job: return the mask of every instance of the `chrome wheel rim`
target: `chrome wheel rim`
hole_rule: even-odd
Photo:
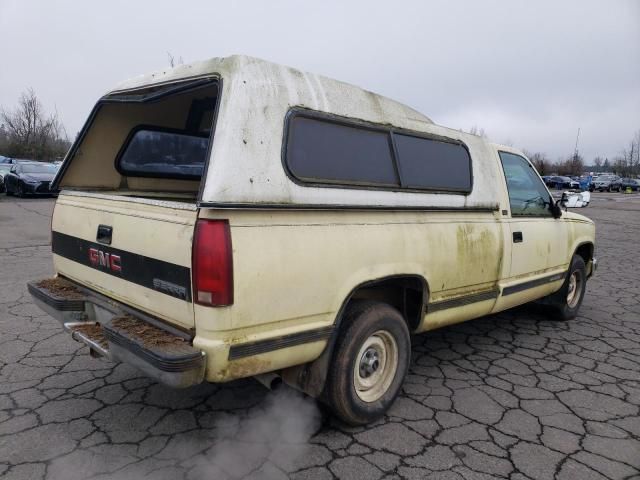
[[[574,308],[578,303],[580,297],[582,277],[578,271],[573,271],[569,279],[567,295],[567,304],[570,308]]]
[[[376,401],[386,393],[395,377],[398,365],[398,349],[396,341],[390,333],[384,330],[379,330],[366,339],[357,355],[353,373],[355,390],[359,399],[368,403]]]

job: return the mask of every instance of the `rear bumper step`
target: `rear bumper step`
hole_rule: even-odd
[[[112,359],[107,340],[104,333],[104,330],[100,324],[93,322],[71,322],[63,324],[65,331],[71,333],[73,339],[79,342],[84,343],[89,346],[92,356],[103,357],[108,359]]]
[[[58,278],[29,282],[28,289],[37,305],[63,324],[65,330],[71,333],[73,339],[88,345],[92,354],[116,361],[120,361],[131,364],[149,376],[167,385],[178,388],[183,388],[202,383],[205,372],[205,353],[191,346],[188,336],[169,327],[164,328],[161,322],[152,320],[143,314],[138,314],[130,308],[65,279]]]

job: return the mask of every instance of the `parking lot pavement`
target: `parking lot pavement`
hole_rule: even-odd
[[[566,323],[549,321],[545,311],[528,306],[414,338],[412,367],[399,398],[384,419],[366,428],[348,428],[321,414],[313,402],[286,391],[269,392],[252,380],[174,391],[148,380],[133,369],[91,358],[87,349],[72,341],[53,320],[34,307],[26,291],[25,281],[52,274],[48,231],[52,200],[19,200],[0,197],[0,477],[6,479],[75,478],[146,479],[221,479],[228,478],[363,479],[392,478],[474,479],[479,478],[548,479],[640,478],[640,195],[594,194],[590,207],[577,210],[597,220],[599,270],[590,284],[579,318]]]

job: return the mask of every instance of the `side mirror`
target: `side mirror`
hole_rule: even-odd
[[[563,192],[561,198],[551,205],[551,211],[554,218],[560,218],[562,215],[562,209],[564,208],[566,212],[566,203],[568,199],[566,192]]]
[[[566,192],[563,192],[561,197],[559,201],[560,207],[564,207],[566,212],[566,204],[568,200],[568,196]]]

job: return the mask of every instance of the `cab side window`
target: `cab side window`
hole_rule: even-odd
[[[550,208],[552,200],[548,191],[532,166],[525,158],[517,155],[505,152],[499,152],[500,157],[503,168],[505,174],[512,216],[553,216]]]

